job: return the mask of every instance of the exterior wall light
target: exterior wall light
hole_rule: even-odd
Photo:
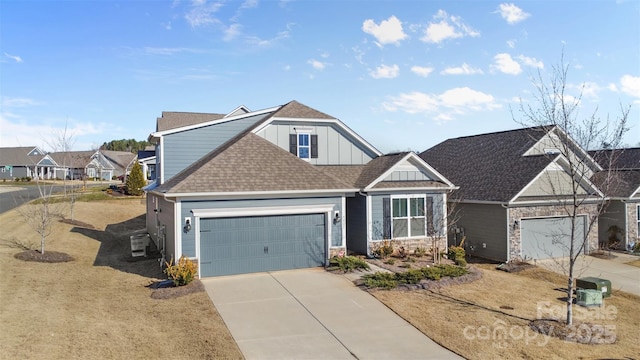
[[[191,222],[189,218],[188,218],[186,219],[185,219],[184,232],[187,233],[191,230]]]

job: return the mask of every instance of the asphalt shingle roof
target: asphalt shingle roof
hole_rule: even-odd
[[[35,156],[27,156],[31,151],[37,148],[36,146],[30,146],[26,147],[4,147],[0,148],[0,165],[23,166],[32,166],[38,163],[46,154],[41,152],[41,155]]]
[[[640,148],[624,148],[626,149],[605,150],[589,151],[589,154],[596,159],[603,168],[609,168],[609,158],[614,155],[615,158],[612,167],[616,169],[628,169],[626,170],[635,169],[640,170]]]
[[[156,191],[168,193],[244,192],[325,190],[352,189],[350,185],[337,179],[305,161],[252,133],[248,132],[233,139],[226,144],[205,156],[157,188]]]
[[[292,118],[297,118],[320,119],[336,119],[329,115],[309,107],[294,100],[284,105],[274,113],[273,117]]]
[[[225,115],[224,114],[208,113],[177,112],[162,112],[162,116],[157,119],[157,124],[156,131],[164,131],[178,128],[202,123],[210,121],[222,119]]]
[[[542,128],[537,127],[456,138],[447,140],[421,153],[419,156],[455,185],[460,187],[457,196],[465,200],[473,200],[506,202],[512,199],[544,169],[555,157],[543,155],[537,156],[521,156],[547,133]]]

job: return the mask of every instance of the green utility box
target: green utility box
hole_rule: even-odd
[[[576,287],[579,289],[591,289],[598,290],[602,293],[602,297],[606,298],[611,296],[611,283],[609,280],[593,277],[586,277],[582,278],[576,279]]]
[[[576,304],[582,306],[586,307],[595,306],[602,306],[602,300],[603,294],[600,290],[592,289],[578,289],[576,292]]]

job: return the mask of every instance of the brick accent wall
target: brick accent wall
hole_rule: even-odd
[[[509,234],[508,238],[509,248],[509,260],[516,260],[521,258],[522,247],[521,244],[521,235],[519,226],[515,227],[513,225],[515,221],[521,222],[521,218],[529,218],[562,216],[566,216],[566,209],[562,206],[532,206],[530,207],[523,207],[509,208],[508,212],[509,216]],[[595,203],[581,206],[579,213],[581,215],[588,215],[587,222],[593,223],[588,236],[588,245],[587,254],[598,248],[598,220],[597,222],[598,207]]]
[[[330,248],[329,249],[329,258],[331,258],[335,256],[339,256],[340,254],[345,255],[347,255],[347,252],[346,247],[332,247]]]

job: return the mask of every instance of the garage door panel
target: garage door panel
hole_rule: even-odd
[[[571,230],[572,226],[570,217],[557,217],[553,218],[523,219],[520,226],[521,236],[522,254],[524,258],[539,259],[562,257],[569,256],[569,252],[571,237]],[[585,216],[580,216],[576,218],[575,239],[579,241],[584,240],[585,228]]]
[[[324,214],[305,214],[299,215],[265,216],[254,217],[201,219],[201,233],[200,242],[201,270],[202,276],[211,276],[320,266],[324,265],[326,240]]]

